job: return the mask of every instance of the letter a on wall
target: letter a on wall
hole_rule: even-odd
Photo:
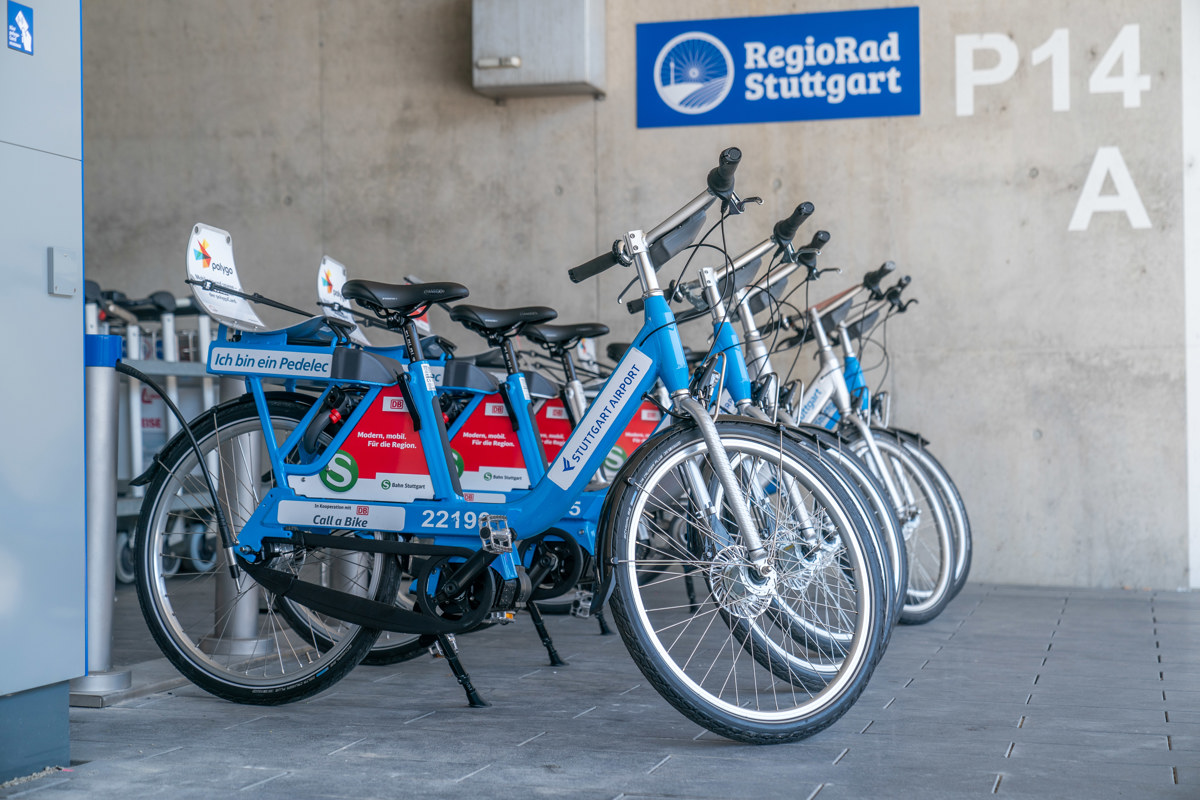
[[[1099,147],[1068,227],[1068,231],[1084,231],[1088,229],[1093,213],[1100,211],[1120,211],[1125,213],[1133,229],[1146,229],[1151,227],[1151,222],[1127,167],[1117,147]],[[1116,194],[1101,194],[1107,179],[1110,175]]]

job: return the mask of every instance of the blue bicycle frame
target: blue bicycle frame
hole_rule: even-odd
[[[471,502],[456,490],[445,456],[445,442],[440,425],[424,424],[417,430],[425,453],[432,496],[401,503],[356,500],[351,494],[339,499],[305,497],[296,492],[292,478],[315,478],[329,463],[383,390],[396,384],[382,369],[378,380],[359,376],[347,381],[335,374],[336,352],[340,346],[331,336],[328,344],[289,343],[313,334],[313,321],[274,333],[240,333],[237,341],[230,341],[230,331],[222,324],[209,356],[209,371],[217,375],[243,375],[257,407],[265,435],[266,447],[276,482],[238,534],[238,552],[253,564],[265,538],[283,542],[292,538],[291,526],[317,531],[352,528],[398,532],[432,539],[434,543],[478,548],[479,514],[502,515],[520,538],[546,531],[566,515],[640,404],[640,397],[660,378],[672,394],[687,390],[689,374],[672,312],[661,294],[650,294],[645,301],[645,322],[636,340],[607,381],[549,470],[538,477],[531,489],[506,502]],[[268,410],[265,381],[281,379],[301,379],[325,385],[321,396],[283,443],[278,445]],[[329,444],[316,454],[300,454],[302,436],[322,408],[322,400],[338,384],[363,386],[366,393]],[[406,364],[404,370],[418,419],[429,421],[441,416],[429,360]],[[528,390],[521,376],[508,377],[518,426],[532,428]],[[492,565],[503,578],[512,579],[518,573],[511,553],[502,554]],[[289,463],[289,457],[299,452],[301,463]],[[540,474],[540,459],[534,459],[535,468]]]

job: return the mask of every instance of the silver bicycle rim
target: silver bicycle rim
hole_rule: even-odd
[[[174,519],[183,518],[195,531],[188,535],[203,536],[216,532],[211,505],[194,453],[189,452],[163,488],[147,529],[148,547],[160,557],[150,559],[154,612],[164,632],[192,666],[218,682],[249,689],[270,689],[299,682],[321,671],[351,645],[359,627],[307,610],[291,622],[276,610],[276,599],[243,573],[237,586],[231,579],[223,550],[219,550],[216,567],[203,573],[180,572],[173,577],[162,566],[179,557],[166,540]],[[234,534],[250,516],[269,486],[261,481],[266,460],[262,429],[257,418],[249,418],[221,428],[219,446],[213,433],[200,442]],[[338,554],[325,550],[320,558],[301,550],[286,551],[271,564],[272,568],[293,572],[308,581],[337,562]],[[365,565],[361,554],[351,553],[341,574],[364,596],[372,596],[381,571],[374,567],[383,556],[373,554]],[[275,418],[276,431],[282,440],[295,420]]]
[[[738,563],[738,544],[723,545],[712,559],[683,554],[676,549],[654,551],[638,562],[634,536],[626,539],[624,552],[618,553],[618,578],[633,588],[638,570],[657,569],[664,573],[657,581],[631,592],[635,615],[648,641],[674,679],[711,706],[740,718],[761,722],[790,722],[822,711],[851,684],[867,653],[877,600],[869,589],[862,592],[856,577],[866,574],[866,556],[856,535],[842,535],[839,557],[825,566],[849,576],[852,589],[822,596],[823,586],[843,583],[841,579],[825,581],[815,568],[810,576],[783,572],[765,598],[751,596],[746,580],[738,581],[746,562]],[[669,496],[653,496],[654,488],[681,474],[679,468],[688,460],[704,461],[705,443],[697,442],[678,450],[656,467],[634,498],[631,520],[648,520],[648,510],[682,516],[705,537],[718,538],[694,504],[685,507]],[[793,613],[816,620],[842,616],[854,630],[843,656],[829,657],[807,648],[775,620],[774,614],[785,605]],[[820,488],[820,481],[801,463],[784,454],[785,472],[807,487],[810,517],[826,512],[837,525],[848,526],[846,519]],[[780,450],[752,439],[722,439],[726,446],[744,458],[759,458],[779,465]],[[782,568],[779,554],[794,546],[787,526],[775,526],[765,533],[772,563]],[[684,565],[695,568],[698,607],[693,614],[680,589]],[[806,672],[828,676],[820,688],[780,678],[778,672],[790,673],[792,664]],[[770,643],[759,661],[729,623],[740,619],[758,643]],[[783,499],[773,513],[774,519],[788,519],[789,511]],[[784,664],[771,664],[773,658],[787,659]]]

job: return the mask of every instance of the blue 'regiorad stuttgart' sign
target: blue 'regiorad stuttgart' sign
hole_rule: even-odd
[[[870,10],[637,24],[637,103],[639,128],[912,115],[920,114],[919,8],[908,7]]]

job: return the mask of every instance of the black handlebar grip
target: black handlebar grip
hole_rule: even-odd
[[[604,271],[618,263],[618,259],[614,252],[609,251],[583,264],[569,270],[568,274],[573,283],[579,283]]]
[[[792,240],[801,224],[811,216],[815,209],[812,203],[807,201],[800,204],[789,217],[778,221],[774,227],[774,238],[781,244]]]
[[[625,305],[627,305],[627,309],[630,314],[634,314],[640,312],[644,307],[644,300],[641,298],[635,298]]]
[[[894,304],[898,302],[901,294],[906,287],[911,283],[911,276],[906,275],[899,280],[892,288],[888,289],[884,295],[885,298]]]
[[[820,251],[830,240],[831,236],[826,230],[819,230],[814,235],[811,241],[805,247],[805,249]]]
[[[736,147],[729,147],[720,154],[718,166],[712,169],[708,175],[708,187],[715,194],[721,195],[729,193],[734,187],[734,175],[742,155],[741,151]]]
[[[863,280],[864,287],[873,291],[877,290],[881,281],[896,268],[895,262],[889,260],[885,262],[876,270],[866,273]]]

